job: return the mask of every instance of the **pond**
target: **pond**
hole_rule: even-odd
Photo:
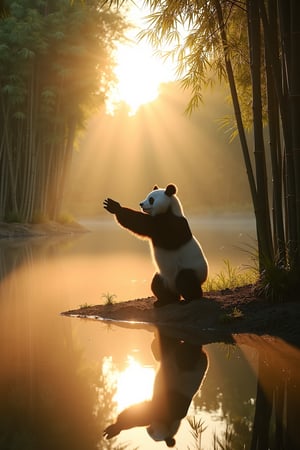
[[[147,243],[137,240],[107,219],[83,222],[91,231],[83,235],[7,240],[0,240],[0,344],[1,348],[0,391],[1,398],[0,449],[34,450],[150,449],[167,449],[166,442],[156,442],[149,436],[159,437],[168,430],[176,431],[176,449],[295,449],[300,447],[297,425],[300,390],[299,350],[278,339],[246,335],[236,336],[236,344],[216,343],[205,345],[191,338],[182,339],[150,326],[130,326],[64,317],[60,313],[83,304],[103,303],[107,294],[115,294],[118,301],[151,295],[149,286],[153,271]],[[254,245],[254,224],[252,218],[235,215],[219,218],[191,219],[193,231],[205,249],[213,274],[222,268],[224,259],[229,259],[232,265],[250,264],[249,255],[243,248]],[[150,414],[152,427],[147,431],[145,426],[124,430],[115,438],[109,441],[102,437],[104,429],[115,422],[118,414],[132,405],[143,402],[134,418],[129,411],[125,421],[129,427]],[[163,418],[166,410],[169,415],[168,424]],[[167,374],[168,384],[164,382],[163,374]]]

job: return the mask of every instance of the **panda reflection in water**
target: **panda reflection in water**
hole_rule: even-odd
[[[169,447],[174,447],[176,443],[175,436],[180,427],[181,421],[187,414],[192,400],[201,387],[206,375],[209,365],[208,357],[201,344],[194,344],[166,335],[158,328],[152,346],[153,355],[160,365],[155,378],[152,398],[143,402],[129,406],[120,413],[115,422],[107,427],[103,433],[105,438],[110,439],[116,436],[123,430],[127,430],[136,427],[145,427],[149,436],[156,442],[164,442]]]
[[[170,184],[164,189],[160,189],[156,186],[140,204],[142,212],[123,207],[117,202],[109,198],[104,200],[104,208],[109,212],[115,215],[119,224],[139,236],[150,239],[153,258],[158,270],[151,283],[151,288],[157,299],[153,306],[158,307],[179,302],[181,298],[183,304],[202,297],[203,293],[201,285],[205,282],[208,272],[207,260],[199,243],[192,234],[187,220],[184,216],[181,204],[176,194],[177,190],[175,184]]]

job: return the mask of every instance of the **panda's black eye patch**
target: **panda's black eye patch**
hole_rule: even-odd
[[[153,205],[154,202],[154,198],[152,197],[150,197],[149,200],[150,205]]]

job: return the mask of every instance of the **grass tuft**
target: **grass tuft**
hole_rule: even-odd
[[[196,419],[195,417],[189,416],[187,418],[188,423],[191,428],[191,433],[193,437],[193,439],[195,443],[195,448],[200,450],[202,449],[201,442],[203,433],[207,428],[207,427],[202,419]]]
[[[242,286],[256,283],[258,278],[256,269],[250,267],[250,268],[235,267],[231,265],[230,260],[224,260],[225,269],[218,274],[212,278],[208,278],[203,287],[206,292],[218,290],[234,289],[234,288]]]
[[[114,302],[114,300],[117,296],[114,294],[112,294],[108,292],[107,293],[103,293],[101,297],[105,299],[106,300],[105,305],[112,305]]]
[[[88,308],[94,306],[93,304],[88,304],[87,302],[83,304],[80,304],[79,307],[81,309]]]
[[[234,307],[232,311],[229,313],[224,314],[219,317],[219,321],[222,323],[228,323],[234,321],[234,320],[243,318],[243,313],[239,308],[235,307]]]
[[[262,272],[259,278],[256,289],[258,295],[264,297],[270,301],[275,303],[299,299],[298,295],[300,287],[300,276],[299,269],[291,270],[290,268],[278,263],[274,263],[265,268]]]

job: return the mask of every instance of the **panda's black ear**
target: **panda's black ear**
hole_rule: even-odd
[[[177,188],[174,184],[170,184],[166,187],[165,192],[165,194],[170,197],[175,194],[176,194],[177,190]]]
[[[156,184],[153,188],[153,190],[155,190],[159,189],[159,188]]]

